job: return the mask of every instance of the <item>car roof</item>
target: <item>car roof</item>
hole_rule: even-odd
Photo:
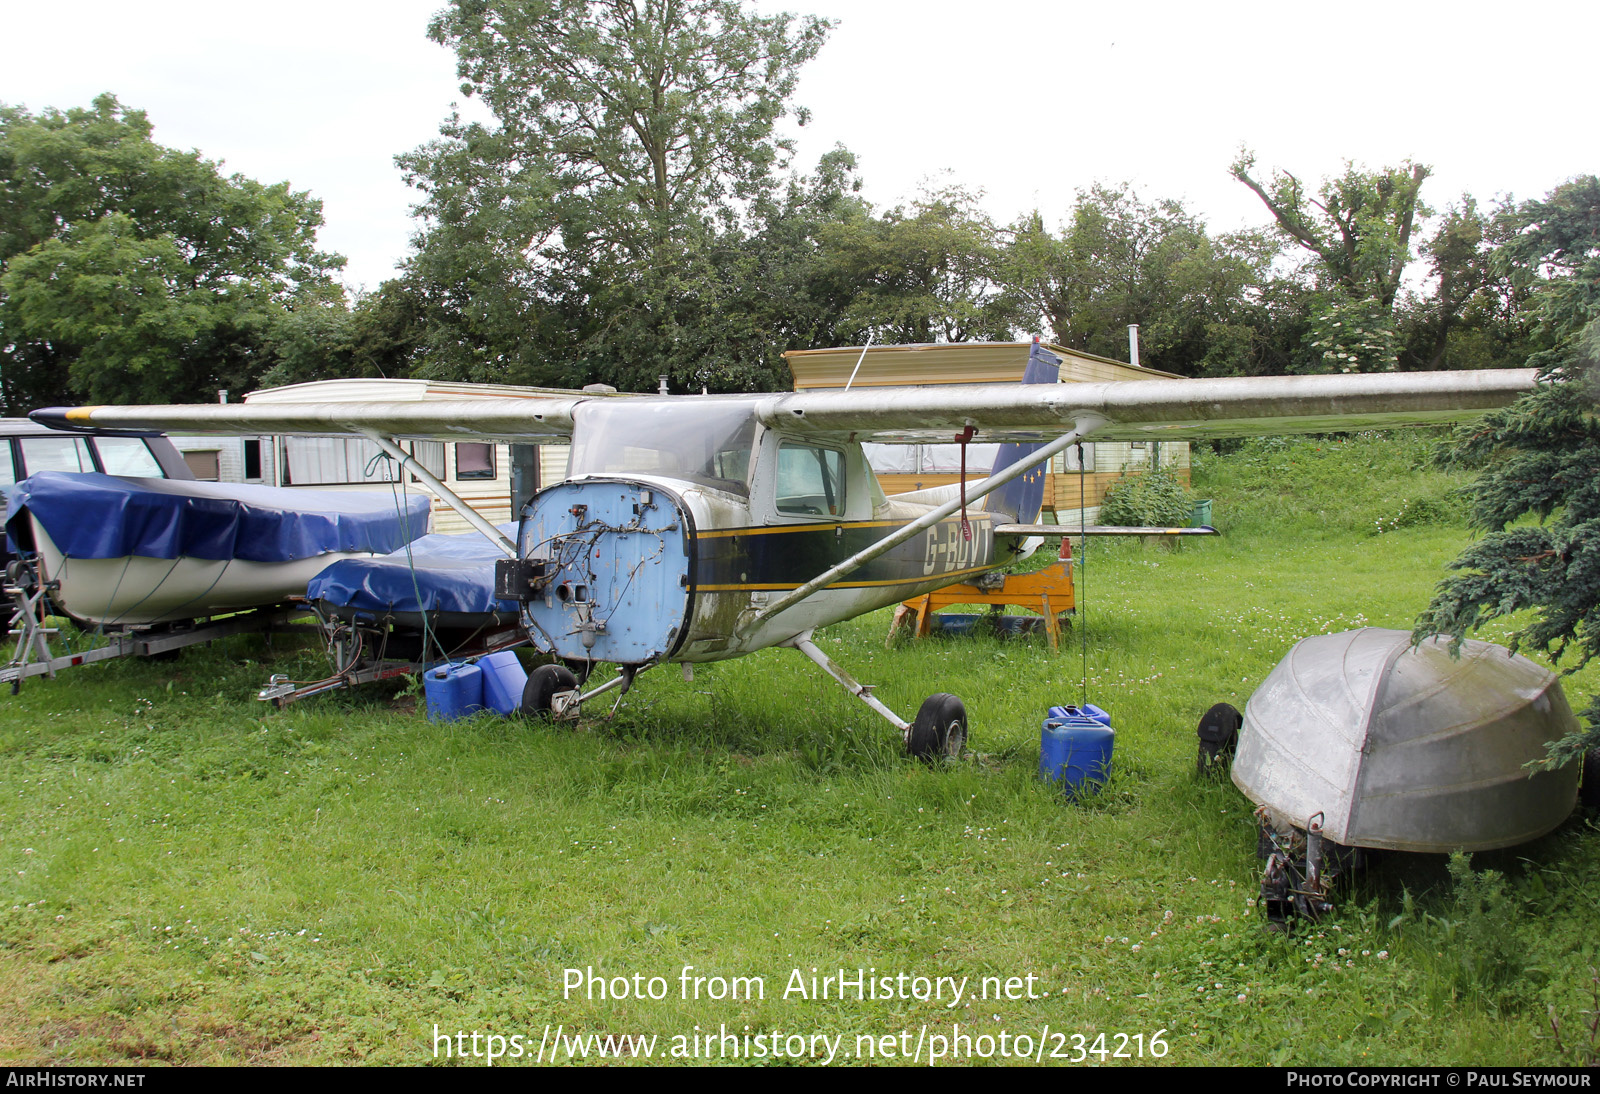
[[[34,436],[70,436],[74,434],[82,434],[104,436],[119,436],[152,437],[161,436],[160,432],[144,430],[113,430],[89,429],[64,431],[41,425],[26,417],[0,417],[0,438]]]

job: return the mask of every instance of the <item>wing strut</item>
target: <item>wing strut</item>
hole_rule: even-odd
[[[1105,424],[1105,420],[1096,416],[1085,415],[1075,422],[1073,430],[1023,457],[1001,471],[962,491],[960,495],[892,533],[769,604],[740,627],[741,631],[752,631],[762,623],[939,522],[959,509],[1045,462]]]
[[[425,483],[470,524],[514,559],[520,557],[516,545],[487,520],[471,508],[469,504],[418,462],[407,452],[393,441],[375,430],[361,429],[359,432],[377,444],[384,452],[397,460],[405,470],[409,470]]]

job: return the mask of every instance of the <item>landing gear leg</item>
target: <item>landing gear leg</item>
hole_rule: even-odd
[[[957,759],[963,751],[967,737],[967,722],[963,704],[953,695],[941,694],[930,697],[923,705],[915,722],[907,723],[872,695],[873,685],[863,685],[856,681],[811,641],[812,632],[808,630],[782,643],[801,652],[825,671],[846,690],[863,701],[898,730],[908,753],[926,759],[940,758]]]

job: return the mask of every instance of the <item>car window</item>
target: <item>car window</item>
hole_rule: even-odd
[[[166,477],[160,465],[144,440],[136,437],[97,437],[94,442],[100,457],[102,467],[106,474],[131,477]]]
[[[26,473],[30,475],[45,471],[91,472],[95,470],[85,437],[25,437],[20,439],[23,462]]]

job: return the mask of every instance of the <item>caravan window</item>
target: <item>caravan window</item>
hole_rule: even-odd
[[[377,446],[365,438],[345,437],[284,437],[283,442],[284,468],[284,484],[297,486],[353,484],[397,481],[396,462],[383,456]]]
[[[221,481],[221,462],[219,450],[186,450],[182,454],[186,464],[197,481]]]
[[[455,444],[456,456],[456,480],[469,480],[492,479],[496,478],[495,459],[495,445],[488,443],[463,442]]]
[[[953,444],[863,444],[863,451],[875,472],[890,474],[959,474],[962,467],[962,445]],[[968,475],[981,477],[988,474],[993,467],[1001,446],[995,443],[980,443],[966,445],[965,464]]]
[[[411,443],[410,450],[415,460],[427,471],[442,481],[446,475],[444,442],[420,440]],[[413,473],[412,482],[421,482],[420,477]]]

